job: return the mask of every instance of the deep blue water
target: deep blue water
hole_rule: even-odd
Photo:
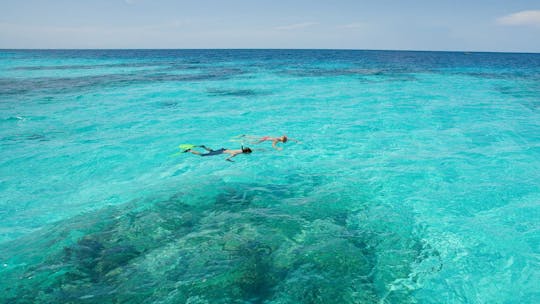
[[[540,54],[372,51],[291,50],[0,50],[0,303],[535,303],[540,302],[540,60]],[[237,149],[244,144],[256,150],[250,155],[238,155],[233,163],[225,161],[226,156],[201,157],[179,151],[180,143]],[[244,133],[254,137],[287,135],[300,141],[277,145],[283,150],[273,150],[270,143],[255,144],[251,137],[236,137]]]

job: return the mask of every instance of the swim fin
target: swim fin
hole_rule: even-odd
[[[183,149],[185,153],[186,152],[191,149],[197,147],[197,145],[189,144],[181,144],[178,146],[182,151]]]

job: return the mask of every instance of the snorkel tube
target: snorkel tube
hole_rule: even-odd
[[[245,148],[244,149],[243,145],[241,145],[241,149],[242,153],[251,153],[252,151],[249,147]]]

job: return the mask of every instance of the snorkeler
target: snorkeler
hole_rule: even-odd
[[[298,143],[298,140],[293,139],[289,138],[285,135],[280,136],[282,137],[275,137],[265,136],[259,139],[255,144],[257,144],[261,143],[265,141],[272,141],[272,147],[277,150],[281,150],[283,149],[276,146],[279,142],[285,143],[290,140],[294,141]]]
[[[225,153],[231,155],[225,160],[227,161],[234,162],[234,161],[230,159],[240,154],[248,154],[252,153],[252,150],[248,147],[243,147],[242,145],[241,149],[237,150],[232,150],[223,148],[216,150],[211,149],[203,145],[199,145],[201,146],[193,146],[196,147],[200,147],[209,152],[207,153],[201,153],[197,151],[193,151],[191,147],[183,151],[184,153],[189,152],[196,155],[205,156],[211,156],[223,154]]]

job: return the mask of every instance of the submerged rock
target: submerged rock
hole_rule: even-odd
[[[395,283],[407,280],[415,267],[431,257],[427,248],[415,238],[408,213],[392,214],[384,208],[367,207],[361,202],[353,200],[337,200],[331,196],[321,196],[326,185],[321,180],[313,198],[300,205],[287,203],[297,195],[310,198],[305,188],[299,193],[287,185],[265,185],[239,184],[224,188],[212,201],[184,203],[182,193],[165,199],[142,199],[65,221],[41,236],[34,247],[43,252],[29,266],[11,267],[6,278],[12,285],[2,287],[0,298],[4,301],[72,303],[106,303],[119,302],[142,303],[376,303],[383,301],[410,302],[410,291]],[[26,279],[17,282],[16,276]]]

